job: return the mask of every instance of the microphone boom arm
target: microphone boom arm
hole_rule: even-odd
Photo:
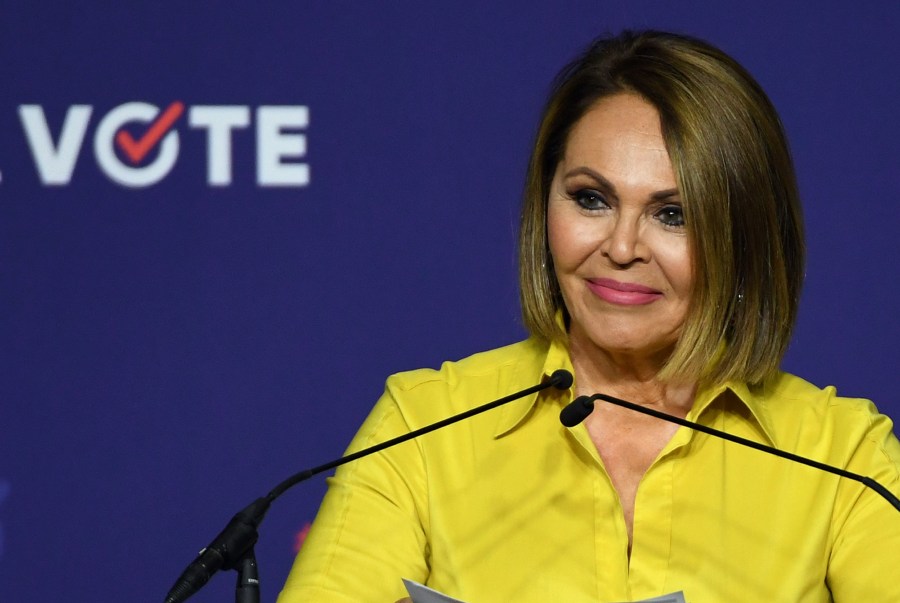
[[[234,516],[211,544],[204,548],[181,575],[166,596],[165,603],[182,603],[196,592],[220,569],[235,569],[251,556],[253,560],[253,571],[256,572],[253,548],[258,538],[258,528],[272,502],[291,487],[321,473],[487,411],[512,401],[551,387],[567,390],[573,383],[572,373],[562,369],[553,372],[551,376],[541,383],[434,423],[329,462],[297,473],[280,483],[264,497],[260,497]],[[255,586],[245,590],[258,596],[258,580]]]
[[[597,393],[591,396],[581,396],[570,404],[584,414],[571,425],[564,420],[564,424],[571,426],[583,420],[590,411],[582,412],[593,407],[594,400],[600,400],[647,415],[683,426],[764,452],[776,456],[790,460],[846,478],[859,482],[875,491],[891,504],[894,508],[900,511],[900,500],[882,485],[871,478],[769,446],[684,419],[611,396]],[[568,407],[562,411],[565,413]]]

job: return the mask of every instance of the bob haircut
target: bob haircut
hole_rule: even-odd
[[[534,337],[566,342],[569,320],[549,252],[547,236],[547,203],[551,183],[573,126],[599,99],[621,93],[637,94],[656,108],[682,200],[693,264],[694,286],[688,314],[673,352],[657,377],[664,381],[723,383],[732,379],[758,384],[777,371],[795,323],[804,271],[804,243],[801,211],[793,166],[783,128],[774,107],[757,82],[737,62],[713,46],[695,38],[663,32],[646,31],[599,39],[558,75],[543,115],[528,170],[519,238],[520,293],[524,323]],[[563,324],[556,317],[561,311]]]

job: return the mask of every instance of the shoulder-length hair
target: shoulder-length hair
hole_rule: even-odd
[[[547,240],[547,204],[550,185],[574,125],[599,99],[620,93],[638,94],[656,108],[682,200],[693,261],[694,285],[689,311],[678,342],[658,378],[722,383],[731,379],[759,383],[777,370],[788,343],[797,312],[804,271],[803,226],[794,170],[783,128],[774,107],[757,82],[737,62],[710,44],[687,36],[649,31],[599,39],[559,74],[543,114],[528,171],[519,239],[520,293],[524,322],[532,335],[549,340],[565,340],[568,316],[553,268]],[[555,317],[562,312],[564,325]]]

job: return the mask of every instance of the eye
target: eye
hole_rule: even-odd
[[[599,210],[608,208],[609,206],[603,194],[595,190],[589,189],[580,189],[573,194],[572,197],[579,206],[588,210]]]
[[[685,224],[685,221],[682,207],[678,205],[666,205],[657,211],[654,217],[665,226],[673,228],[683,228]]]

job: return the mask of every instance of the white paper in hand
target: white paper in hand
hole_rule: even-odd
[[[453,598],[411,580],[402,579],[413,602],[414,603],[463,603],[465,602]],[[682,592],[682,591],[644,600],[634,603],[687,603]]]
[[[677,592],[657,597],[642,600],[635,603],[686,603],[682,590]]]
[[[406,579],[402,579],[413,602],[414,603],[465,603],[461,601],[450,597],[416,582]]]

